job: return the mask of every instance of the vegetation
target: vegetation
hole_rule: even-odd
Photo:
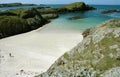
[[[65,8],[69,11],[83,11],[87,10],[96,9],[92,7],[87,5],[83,2],[77,2],[70,4],[69,4],[61,7],[64,8]]]
[[[68,4],[67,5],[57,8],[44,8],[40,9],[42,8],[38,9],[36,9],[40,12],[42,13],[40,14],[45,14],[54,13],[58,13],[56,14],[63,13],[74,12],[79,11],[77,12],[82,11],[84,11],[96,9],[92,7],[85,4],[86,3],[80,2],[74,2],[76,3]]]
[[[0,24],[0,38],[6,37],[17,34],[29,31],[30,29],[29,25],[27,24],[26,20],[19,18],[15,16],[0,16],[0,21],[1,19]]]
[[[33,9],[23,9],[11,10],[3,12],[0,13],[0,38],[6,37],[17,34],[29,31],[35,29],[39,28],[40,27],[46,23],[49,22],[41,16],[41,15],[36,9],[32,8]]]
[[[0,16],[17,16],[17,14],[10,12],[0,12]]]

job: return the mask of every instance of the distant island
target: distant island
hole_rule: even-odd
[[[120,13],[120,10],[112,9],[111,10],[107,10],[100,12],[103,14],[111,13],[118,12]]]
[[[0,7],[8,7],[21,6],[36,6],[36,4],[28,4],[16,3],[6,3],[4,4],[0,4]]]

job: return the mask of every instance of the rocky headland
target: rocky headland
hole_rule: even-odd
[[[67,52],[56,61],[55,62],[46,72],[34,77],[119,77],[120,75],[120,19],[113,19],[108,21],[107,21],[103,23],[97,27],[95,28],[89,29],[83,32],[84,39],[83,39],[81,43],[80,43],[71,50],[68,52]]]
[[[0,38],[2,38],[18,34],[30,31],[38,28],[42,26],[47,23],[48,23],[47,19],[43,18],[41,15],[36,9],[32,8],[33,9],[23,9],[11,10],[3,12],[0,12]]]

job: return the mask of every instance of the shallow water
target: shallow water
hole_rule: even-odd
[[[53,25],[54,27],[59,28],[67,29],[79,31],[82,31],[89,28],[97,26],[103,22],[110,19],[115,18],[120,18],[120,13],[113,13],[105,14],[101,14],[101,11],[111,9],[120,9],[119,6],[120,8],[120,6],[110,5],[93,5],[96,9],[97,7],[97,10],[93,10],[84,12],[80,12],[74,13],[64,14],[60,15],[60,17],[52,22],[51,24],[58,24],[55,26]],[[69,17],[73,17],[71,16],[83,16],[86,18],[75,20],[68,20]]]

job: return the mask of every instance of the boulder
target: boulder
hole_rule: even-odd
[[[74,20],[86,18],[83,16],[74,16],[67,19],[72,20]]]

